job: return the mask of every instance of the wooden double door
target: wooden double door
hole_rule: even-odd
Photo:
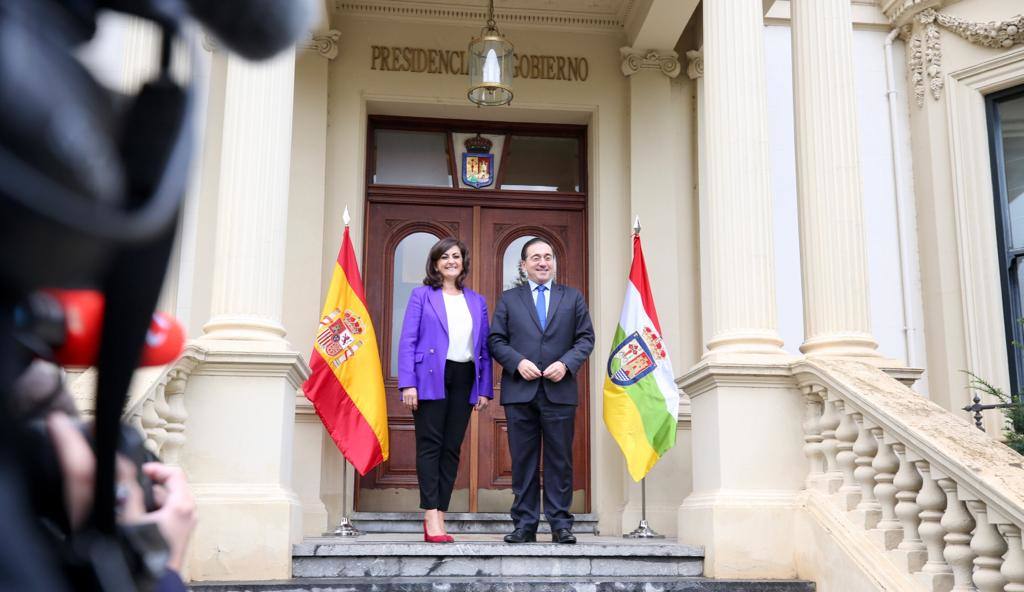
[[[496,205],[482,201],[467,203],[466,198],[418,200],[400,196],[372,197],[367,209],[364,274],[369,309],[379,337],[386,386],[390,436],[390,459],[356,483],[356,510],[381,512],[416,511],[419,505],[415,458],[415,437],[411,412],[401,404],[397,381],[397,341],[409,293],[422,283],[429,249],[440,237],[455,236],[470,248],[470,272],[466,284],[486,298],[490,315],[503,291],[526,280],[518,266],[522,244],[538,235],[551,241],[556,255],[556,281],[587,291],[586,223],[583,202],[533,204],[525,201]],[[501,367],[494,363],[495,400],[484,411],[474,412],[464,442],[450,512],[507,512],[512,504],[511,458],[509,454],[505,413],[499,402]],[[573,512],[589,512],[589,364],[578,373],[580,402],[576,417]]]

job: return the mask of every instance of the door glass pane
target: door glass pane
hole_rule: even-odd
[[[502,290],[508,290],[527,283],[528,279],[520,264],[521,262],[522,248],[527,242],[536,237],[533,235],[525,235],[516,239],[507,247],[503,257],[503,263]],[[557,259],[556,261],[555,273],[552,274],[552,280],[557,282]]]
[[[424,132],[380,129],[375,131],[375,164],[372,182],[376,184],[388,184],[439,187],[452,187],[448,156],[447,135],[441,132]]]
[[[411,292],[422,283],[425,272],[425,264],[430,249],[439,239],[431,233],[418,232],[406,236],[396,247],[394,258],[394,271],[392,289],[393,295],[392,310],[390,376],[397,377],[399,339],[401,334],[402,324]]]
[[[533,136],[510,136],[506,159],[504,163],[505,169],[501,189],[510,190],[553,191],[562,191],[573,192],[580,191],[579,173],[580,169],[579,142],[574,138]]]
[[[1011,243],[1014,249],[1024,248],[1024,95],[998,104],[1000,130],[1002,135],[1004,171]]]

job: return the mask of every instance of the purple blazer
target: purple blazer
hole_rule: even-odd
[[[444,379],[444,370],[448,348],[448,335],[447,316],[441,289],[423,285],[413,290],[406,309],[399,345],[398,362],[398,389],[417,387],[419,400],[435,400],[445,398]],[[492,365],[487,342],[489,332],[488,313],[485,299],[473,290],[464,287],[464,293],[472,319],[472,345],[476,370],[476,378],[468,402],[474,406],[480,396],[493,398]]]

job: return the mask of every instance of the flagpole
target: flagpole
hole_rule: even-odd
[[[347,514],[347,479],[349,463],[346,458],[342,454],[342,469],[341,508],[340,512],[341,514],[338,525],[330,534],[334,536],[343,537],[353,537],[362,536],[363,532],[354,527]],[[350,225],[350,217],[347,205],[343,214],[343,221],[346,228]]]
[[[646,518],[646,476],[641,479],[641,519],[637,528],[631,532],[623,535],[624,538],[639,539],[661,539],[666,537],[651,529]],[[639,219],[637,215],[634,222],[632,236],[638,236],[642,228]]]
[[[353,537],[360,536],[364,533],[353,526],[347,514],[347,478],[349,462],[342,456],[343,463],[342,466],[342,484],[341,515],[338,526],[331,533],[331,535],[341,537]]]

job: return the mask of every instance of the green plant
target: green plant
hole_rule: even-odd
[[[1008,421],[1008,425],[1004,432],[1005,441],[1008,446],[1024,456],[1024,407],[1022,393],[1008,394],[970,371],[964,370],[969,379],[967,388],[994,397],[1002,403],[1012,405],[1003,409]],[[1020,346],[1014,342],[1015,348]]]

